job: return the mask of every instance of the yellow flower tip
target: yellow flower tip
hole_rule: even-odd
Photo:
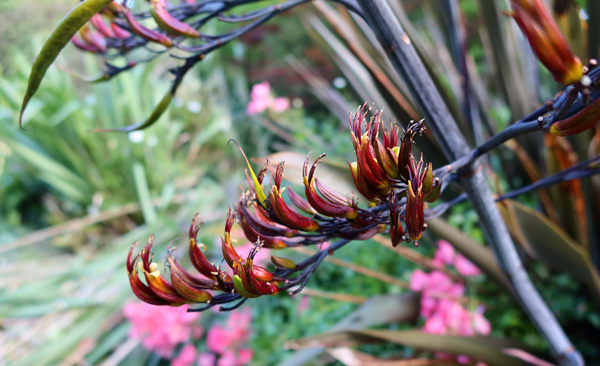
[[[159,278],[160,276],[160,270],[155,270],[151,272],[148,274],[154,278]]]
[[[561,80],[557,80],[560,82],[567,85],[579,82],[584,76],[582,64],[579,58],[575,58],[575,62],[572,66],[568,68],[567,72],[562,76]]]
[[[565,132],[564,134],[563,131],[559,130],[557,124],[553,124],[550,129],[550,133],[553,135],[558,136],[565,136]]]

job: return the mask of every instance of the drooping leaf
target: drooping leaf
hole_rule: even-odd
[[[428,351],[437,351],[446,352],[458,355],[466,355],[485,362],[489,365],[503,365],[525,366],[529,363],[504,352],[508,349],[520,349],[524,346],[517,342],[505,339],[478,336],[472,337],[449,335],[437,335],[425,333],[419,330],[403,330],[399,331],[381,330],[356,330],[339,332],[327,333],[286,343],[289,348],[334,347],[346,346],[367,343],[373,343],[390,342]]]
[[[80,3],[60,22],[42,48],[33,65],[30,75],[27,90],[23,100],[19,116],[19,124],[21,127],[23,113],[31,98],[38,89],[47,70],[54,61],[60,52],[67,44],[75,33],[95,14],[101,10],[112,1],[110,0],[87,0]]]
[[[370,299],[349,315],[331,328],[332,332],[338,331],[362,329],[372,326],[400,322],[412,322],[418,317],[420,296],[416,293],[410,292],[406,292],[400,295],[393,295],[377,296]],[[321,347],[307,349],[301,349],[278,365],[281,366],[298,366],[303,365],[327,350]]]
[[[590,294],[600,303],[600,276],[596,270],[587,251],[582,246],[578,244],[546,216],[515,201],[507,200],[498,206],[512,235],[523,245],[528,249],[529,253],[552,268],[569,273],[572,277],[587,284]]]

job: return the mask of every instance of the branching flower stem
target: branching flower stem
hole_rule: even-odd
[[[523,266],[507,229],[494,202],[491,192],[482,172],[476,170],[476,163],[464,165],[464,171],[460,183],[471,201],[479,216],[481,228],[499,263],[513,287],[514,292],[522,307],[546,340],[560,365],[585,365],[582,356],[573,346],[558,322],[533,285]],[[418,107],[424,114],[442,150],[449,161],[455,161],[469,154],[469,149],[464,138],[423,65],[408,37],[386,0],[358,0],[367,21],[385,50],[396,71],[403,77]]]

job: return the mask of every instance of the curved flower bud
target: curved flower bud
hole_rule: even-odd
[[[318,212],[324,215],[332,217],[338,217],[350,219],[355,219],[358,215],[358,211],[353,207],[343,206],[334,204],[327,201],[316,193],[314,183],[315,181],[314,174],[316,167],[325,155],[324,153],[314,162],[309,173],[308,172],[308,166],[310,157],[310,153],[306,159],[303,166],[303,179],[305,187],[305,193],[308,201],[313,208]]]
[[[399,203],[398,204],[398,199],[396,194],[392,193],[389,200],[390,223],[390,235],[392,244],[395,248],[399,244],[407,239],[404,230],[402,226]]]
[[[274,183],[272,186],[272,190],[269,197],[272,210],[276,217],[285,225],[291,228],[308,232],[319,230],[319,224],[312,218],[301,215],[290,208],[285,202],[279,190],[280,188],[283,172],[284,162],[280,162],[277,167],[275,175],[272,174]]]
[[[379,121],[381,115],[378,111],[365,127],[365,132],[363,135],[361,125],[365,118],[367,112],[364,111],[365,104],[350,120],[350,128],[352,137],[352,141],[357,159],[358,172],[358,176],[362,178],[368,186],[372,186],[377,193],[377,199],[387,196],[390,187],[390,183],[388,177],[378,161],[374,147],[372,142],[378,138]]]
[[[156,31],[150,29],[142,25],[131,13],[127,8],[123,13],[126,20],[132,32],[148,41],[162,44],[166,47],[171,47],[173,44],[172,40],[166,35]]]
[[[272,249],[284,249],[282,248],[297,246],[301,242],[301,238],[289,238],[281,236],[275,236],[267,235],[263,233],[259,233],[255,228],[251,226],[246,218],[243,214],[241,210],[238,210],[239,219],[239,223],[242,228],[244,232],[245,237],[251,242],[256,242],[261,241],[264,243],[264,247]]]
[[[579,58],[571,52],[565,39],[556,23],[546,8],[542,0],[510,0],[512,11],[510,14],[515,20],[520,28],[528,39],[529,43],[537,57],[552,74],[557,82],[565,84],[571,84],[580,81],[583,76],[582,64]]]
[[[423,231],[424,221],[424,214],[423,197],[421,187],[413,187],[412,182],[408,180],[407,199],[405,215],[405,220],[408,236],[415,241],[415,245],[418,245],[417,239],[419,240]]]
[[[193,38],[199,38],[199,32],[189,25],[173,17],[166,9],[166,5],[165,0],[151,0],[151,14],[158,26],[163,30],[169,33],[177,36],[181,36]]]
[[[115,37],[115,33],[114,32],[104,21],[101,15],[99,14],[95,14],[90,18],[90,22],[95,29],[99,32],[105,37],[109,37],[110,38]]]
[[[139,254],[132,258],[134,248],[140,243],[136,241],[131,247],[128,254],[127,261],[127,268],[130,285],[134,294],[141,300],[147,303],[154,305],[169,305],[170,302],[158,296],[144,283],[139,279],[138,274],[138,264]]]
[[[113,21],[110,25],[113,32],[116,38],[124,39],[130,37],[131,35],[131,33],[122,28],[115,23]]]
[[[298,231],[289,227],[285,226],[273,221],[262,207],[252,202],[246,202],[244,199],[237,207],[238,212],[247,220],[248,224],[254,228],[257,233],[272,236],[277,236],[294,237],[298,232]],[[254,209],[254,213],[249,209],[250,205]],[[271,198],[271,206],[273,201]]]
[[[296,267],[296,263],[289,259],[281,257],[271,256],[271,260],[273,264],[279,267],[289,269],[295,269]]]
[[[600,119],[600,98],[598,98],[592,102],[592,103],[575,114],[569,117],[554,123],[550,126],[550,131],[553,135],[562,136],[572,135],[580,133],[594,126]]]
[[[413,139],[417,134],[421,135],[425,131],[425,127],[422,119],[418,122],[411,121],[408,126],[404,134],[400,147],[398,151],[398,167],[400,171],[401,178],[403,178],[406,182],[410,177],[409,170],[409,166],[411,162],[412,152],[411,154],[412,149]]]
[[[105,38],[100,34],[92,31],[86,23],[78,32],[82,39],[88,44],[99,50],[100,53],[104,53],[107,51]]]
[[[210,263],[203,253],[204,245],[197,242],[197,236],[203,222],[198,222],[200,216],[196,215],[193,220],[189,230],[189,251],[188,251],[191,263],[201,274],[210,279],[217,280],[219,279],[217,274],[221,274],[223,276],[222,281],[231,281],[230,277],[224,273],[220,272],[214,265]]]
[[[295,192],[288,186],[287,189],[287,193],[289,198],[294,204],[297,207],[304,212],[310,215],[314,215],[318,212],[314,210],[306,200]]]
[[[90,44],[78,38],[75,34],[71,39],[72,44],[80,50],[90,52],[95,54],[99,53],[103,52],[95,46]]]

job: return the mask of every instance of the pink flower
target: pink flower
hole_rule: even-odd
[[[428,285],[429,281],[429,275],[427,274],[423,271],[419,269],[418,269],[414,271],[413,270],[410,281],[410,289],[413,291],[417,292],[422,290]]]
[[[215,325],[207,332],[207,336],[206,343],[209,350],[220,355],[224,356],[237,350],[249,340],[250,332],[251,312],[248,308],[244,311],[240,311],[232,313],[225,326]]]
[[[237,355],[233,352],[227,352],[221,356],[216,366],[242,366],[247,365],[250,361],[253,355],[253,351],[249,349],[240,349],[237,354]]]
[[[171,361],[171,366],[193,366],[195,359],[196,361],[196,356],[197,352],[195,346],[192,344],[188,344],[184,346],[177,357]]]
[[[281,97],[276,97],[278,98],[275,98],[272,104],[272,109],[277,112],[282,112],[288,109],[290,105],[289,99]]]
[[[133,302],[125,305],[123,312],[132,324],[129,335],[133,337],[142,339],[142,344],[146,349],[154,352],[165,358],[170,358],[175,348],[178,344],[187,342],[192,334],[194,323],[199,317],[200,313],[187,313],[187,306],[176,307],[160,306],[155,306],[140,302]]]
[[[256,84],[252,87],[251,94],[250,94],[252,99],[265,99],[269,98],[271,92],[270,89],[270,85],[268,81],[263,81],[263,82]]]
[[[192,329],[192,337],[195,339],[199,339],[202,337],[203,333],[203,329],[202,327],[198,325],[199,326],[194,326]]]
[[[197,366],[213,366],[215,365],[216,357],[213,353],[200,353],[198,357]]]
[[[207,333],[207,337],[206,342],[207,346],[210,351],[215,353],[220,354],[224,353],[227,348],[229,348],[232,342],[232,337],[230,333],[219,325],[214,325]]]
[[[461,355],[457,356],[457,361],[461,364],[467,364],[470,360],[468,356],[464,355]]]
[[[458,254],[454,262],[454,265],[459,274],[466,276],[476,276],[482,274],[479,268],[475,266],[475,265],[462,255]]]
[[[248,115],[253,115],[258,114],[263,112],[267,109],[268,105],[266,101],[264,100],[251,100],[248,105],[246,111]]]
[[[253,350],[249,349],[241,348],[243,349],[239,349],[238,354],[238,365],[245,365],[249,363],[253,356],[254,352]]]
[[[439,266],[443,266],[443,264],[449,265],[453,263],[455,255],[455,251],[451,244],[444,240],[438,240],[437,242],[438,248],[435,253],[433,260],[435,264]]]
[[[266,110],[270,110],[277,113],[282,112],[288,109],[290,105],[288,98],[278,97],[276,98],[272,95],[270,85],[266,80],[262,82],[254,85],[250,93],[250,99],[246,111],[248,115],[253,115],[261,113]]]
[[[427,318],[431,317],[433,313],[437,310],[438,306],[438,300],[435,298],[430,296],[422,295],[421,300],[421,304],[420,313],[423,317]]]
[[[429,276],[429,282],[426,288],[424,288],[424,291],[427,292],[431,291],[433,293],[442,294],[446,292],[450,288],[454,285],[449,275],[444,272],[435,270]]]
[[[489,321],[480,313],[476,311],[473,315],[473,327],[475,331],[477,334],[486,335],[486,336],[490,334],[491,332],[491,325]]]
[[[218,361],[217,366],[238,366],[237,359],[234,353],[230,351],[226,352],[220,357]]]
[[[426,320],[423,330],[424,332],[434,334],[445,334],[447,329],[444,321],[442,317],[438,315],[434,315]]]

